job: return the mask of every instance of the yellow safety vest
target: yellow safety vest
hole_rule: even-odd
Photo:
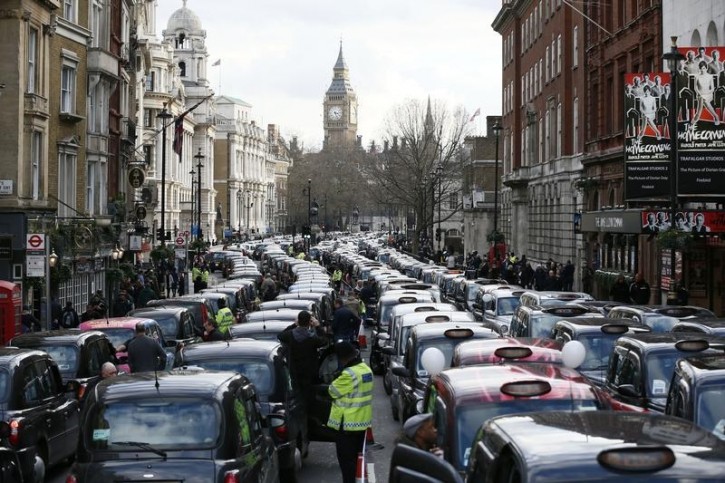
[[[366,431],[372,424],[373,374],[371,369],[362,361],[355,365],[344,369],[329,387],[328,391],[333,400],[327,426],[335,430],[354,431]]]
[[[234,322],[234,317],[231,310],[227,307],[223,307],[217,312],[216,316],[216,320],[218,327],[219,331],[223,334],[227,333]]]
[[[334,282],[341,281],[342,277],[342,273],[340,270],[336,270],[333,272],[332,279]]]
[[[205,271],[201,272],[202,281],[208,283],[209,279],[209,271],[207,270],[203,270]]]

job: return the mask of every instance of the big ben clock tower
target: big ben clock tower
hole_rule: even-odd
[[[323,105],[323,109],[325,140],[325,147],[334,147],[353,146],[357,138],[357,97],[350,84],[348,68],[344,60],[341,41],[338,58],[333,69],[333,78],[331,84],[326,93]]]

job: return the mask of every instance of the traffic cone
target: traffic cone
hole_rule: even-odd
[[[356,470],[355,483],[367,483],[367,473],[365,465],[365,461],[364,452],[360,452],[362,453],[358,453]]]
[[[374,450],[384,449],[384,445],[375,442],[372,428],[371,426],[367,428],[366,433],[366,446]]]
[[[358,337],[358,341],[360,349],[367,349],[367,338],[365,334],[359,334]]]

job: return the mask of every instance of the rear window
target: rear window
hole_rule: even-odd
[[[9,374],[5,369],[0,369],[0,402],[6,402],[8,397],[9,390],[10,384],[10,379]]]
[[[245,375],[254,385],[259,395],[268,395],[272,393],[274,388],[274,368],[271,362],[257,359],[245,359],[241,358],[229,359],[217,359],[195,360],[192,358],[188,358],[183,362],[188,365],[198,366],[208,370],[235,372]]]
[[[173,399],[169,398],[155,398],[118,402],[106,405],[97,405],[89,416],[85,428],[85,437],[91,450],[111,450],[119,452],[138,452],[143,449],[137,443],[144,443],[160,450],[195,448],[213,448],[219,438],[222,425],[221,409],[215,401],[186,398]]]
[[[77,369],[79,361],[79,354],[78,350],[75,346],[65,345],[51,345],[45,346],[46,345],[37,348],[49,354],[51,358],[55,361],[60,372],[73,372]]]
[[[497,303],[496,310],[496,315],[500,316],[513,315],[516,309],[520,304],[520,299],[517,297],[505,297],[496,299]]]
[[[162,332],[165,339],[176,339],[178,332],[178,320],[172,316],[173,317],[159,318],[160,319],[154,318],[160,326]]]
[[[132,328],[94,328],[94,330],[99,330],[106,334],[109,339],[114,347],[117,348],[122,345],[125,345],[130,339],[134,337],[135,330]]]

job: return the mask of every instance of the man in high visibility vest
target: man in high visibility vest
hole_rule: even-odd
[[[345,341],[335,345],[335,349],[339,363],[343,367],[340,374],[329,387],[328,391],[332,399],[332,404],[327,426],[337,431],[336,444],[337,459],[341,470],[343,483],[354,483],[358,453],[362,452],[367,430],[372,424],[373,374],[370,368],[361,359],[357,348],[350,342]]]
[[[232,312],[226,305],[226,301],[224,298],[220,298],[218,302],[219,309],[216,315],[216,320],[219,332],[220,332],[226,337],[229,333],[229,328],[233,325],[234,321],[234,317]]]
[[[341,287],[342,273],[342,272],[339,268],[335,268],[334,273],[333,271],[332,279],[335,289],[339,292]]]

